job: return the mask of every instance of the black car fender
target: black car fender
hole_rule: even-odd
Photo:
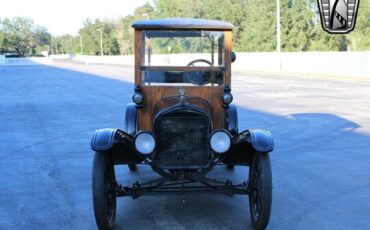
[[[91,142],[91,146],[92,150],[97,151],[104,152],[112,154],[112,159],[113,157],[114,164],[124,164],[139,163],[146,159],[138,153],[135,149],[134,144],[134,137],[127,133],[121,130],[117,129],[106,128],[102,129],[96,130],[92,138]]]
[[[124,130],[125,132],[131,135],[135,135],[136,133],[137,115],[137,111],[136,104],[132,103],[128,103],[126,107],[125,115],[125,119]]]
[[[233,142],[233,146],[237,146],[241,144],[242,143],[249,143],[253,148],[256,152],[269,152],[273,151],[274,147],[274,143],[271,132],[265,130],[255,129],[250,129],[242,132],[235,137],[234,136]]]
[[[237,109],[236,105],[232,104],[231,103],[228,107],[228,108],[226,111],[226,118],[227,130],[229,131],[231,135],[235,135],[238,134],[238,118]]]
[[[250,129],[242,132],[238,134],[232,138],[232,144],[230,150],[222,156],[222,160],[225,164],[244,165],[249,165],[251,161],[252,157],[254,153],[267,153],[273,151],[274,147],[274,143],[271,132],[265,130],[255,129]]]
[[[105,151],[111,149],[113,145],[115,138],[115,136],[117,129],[114,129],[106,128],[104,129],[99,129],[95,131],[91,140],[91,148],[95,151]]]

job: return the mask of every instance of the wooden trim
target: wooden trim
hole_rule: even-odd
[[[141,83],[141,72],[140,67],[142,63],[142,55],[141,51],[142,47],[141,40],[141,31],[139,30],[135,30],[135,35],[134,33],[135,39],[134,44],[135,50],[135,54],[134,52],[135,58],[135,85],[137,85]]]
[[[135,30],[134,33],[134,43],[135,51],[134,49],[135,61],[135,86],[137,85],[141,85],[141,72],[140,67],[142,63],[141,48],[142,47],[141,40],[141,30]],[[138,110],[137,113],[137,121],[139,121],[138,125],[137,123],[137,128],[140,128],[140,122],[142,119],[142,117],[143,115],[141,110]]]
[[[225,128],[225,119],[226,113],[223,107],[221,97],[224,91],[223,87],[186,86],[142,86],[142,91],[144,98],[143,107],[137,112],[141,115],[138,118],[138,130],[153,130],[153,118],[158,111],[157,110],[158,105],[162,104],[166,107],[171,106],[165,102],[166,98],[173,97],[175,98],[175,103],[178,103],[179,89],[184,89],[185,91],[186,101],[195,106],[197,106],[208,112],[211,118],[213,125],[213,130]],[[200,104],[201,101],[206,101],[209,106],[205,109],[203,103]]]
[[[218,65],[223,64],[224,64],[223,56],[219,54],[224,54],[224,42],[225,40],[223,36],[221,40],[221,37],[218,42]]]
[[[226,67],[205,66],[140,66],[140,70],[143,71],[188,71],[186,72],[195,71],[225,71],[226,69]]]
[[[225,64],[226,70],[224,76],[224,83],[230,87],[231,87],[231,62],[232,44],[232,31],[225,31]]]

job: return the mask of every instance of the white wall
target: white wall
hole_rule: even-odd
[[[49,55],[48,57],[53,60],[69,60],[73,58],[75,56],[71,54],[55,54],[53,55]]]
[[[5,55],[0,55],[0,65],[3,65],[5,62]]]
[[[285,52],[281,53],[271,52],[241,53],[237,53],[237,59],[232,65],[233,71],[242,72],[275,73],[288,74],[323,75],[345,77],[363,77],[370,78],[370,51],[364,52]],[[0,65],[23,65],[50,64],[51,60],[62,59],[72,59],[76,61],[88,64],[112,64],[134,66],[134,55],[122,56],[85,56],[79,55],[75,56],[67,55],[55,55],[48,58],[6,58],[2,55],[0,58]],[[152,63],[156,57],[164,60],[162,61],[170,61],[171,66],[177,63],[187,63],[202,56],[191,54],[175,54],[168,60],[167,55],[152,56]]]
[[[283,73],[287,74],[291,73],[296,74],[321,75],[338,76],[363,77],[370,77],[370,52],[299,52],[279,53],[281,54],[270,52],[272,53],[237,53],[237,59],[231,68],[236,71],[249,71],[260,72]]]
[[[293,74],[316,75],[322,75],[348,77],[366,77],[370,78],[370,51],[365,52],[285,52],[281,53],[271,52],[241,53],[237,53],[237,59],[232,65],[233,71],[248,72],[271,73]],[[73,58],[74,60],[89,64],[97,63],[102,64],[107,64],[134,65],[134,56],[131,55],[127,56],[77,56]],[[180,60],[184,63],[197,58],[203,58],[200,56],[194,56],[194,54],[177,54],[170,57],[170,61],[172,65],[180,61]],[[165,58],[166,55],[158,55],[158,58]],[[156,59],[153,55],[152,60]]]
[[[133,55],[121,56],[93,56],[81,55],[77,55],[73,57],[73,60],[87,64],[110,64],[125,65],[134,66],[134,57]]]
[[[33,65],[50,64],[51,62],[52,61],[48,58],[44,57],[38,57],[20,58],[5,58],[1,60],[1,56],[0,58],[0,65],[8,65],[6,66],[13,65]]]

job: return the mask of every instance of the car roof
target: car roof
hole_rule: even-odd
[[[136,29],[205,29],[226,30],[232,30],[234,26],[230,23],[222,21],[202,19],[186,18],[165,18],[163,19],[141,20],[133,23],[132,26]]]

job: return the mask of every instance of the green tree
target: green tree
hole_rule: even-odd
[[[370,51],[370,0],[361,0],[358,12],[358,16],[357,18],[355,30],[350,33],[346,36],[349,41],[349,50],[358,51],[366,51],[364,50]]]
[[[34,24],[34,22],[28,18],[16,17],[10,19],[6,18],[0,22],[1,24],[0,30],[1,36],[1,51],[5,53],[16,53],[22,56],[29,56],[40,55],[42,50],[48,50],[49,46],[50,39],[50,35],[45,27],[42,27]]]
[[[204,4],[205,1],[201,0],[194,0],[190,2],[186,0],[158,0],[154,2],[157,15],[157,17],[162,18],[173,18],[184,17],[195,18],[202,17],[205,9]],[[211,3],[215,0],[210,0]]]
[[[79,33],[81,37],[83,45],[83,53],[91,55],[100,55],[101,50],[100,49],[100,31],[102,31],[103,41],[103,53],[106,55],[115,55],[119,54],[119,45],[117,37],[115,35],[116,33],[117,23],[112,21],[103,21],[96,19],[93,23],[90,19],[86,19],[84,23],[84,28],[80,29]]]
[[[142,5],[144,6],[139,7],[135,10],[133,15],[129,15],[121,19],[118,23],[115,33],[113,33],[116,39],[119,46],[119,53],[124,55],[133,54],[134,50],[134,31],[132,27],[132,23],[137,20],[144,20],[152,18],[156,18],[158,17],[154,9],[151,5],[147,3],[148,4]]]
[[[309,45],[309,41],[312,30],[312,23],[313,13],[310,9],[310,1],[294,0],[282,0],[281,3],[281,47],[283,51],[304,51],[308,49]]]
[[[134,16],[130,15],[120,20],[116,31],[116,35],[117,41],[119,45],[120,53],[124,55],[133,54],[134,50],[134,32],[132,28],[131,29],[131,25],[134,20]]]
[[[276,50],[276,2],[269,0],[260,0],[258,1],[248,2],[245,7],[246,9],[246,15],[243,19],[243,31],[240,37],[240,51],[250,51],[254,52],[259,51],[272,51]]]
[[[198,17],[201,18],[220,20],[226,21],[232,23],[234,26],[233,34],[234,48],[237,52],[238,51],[242,50],[243,45],[241,42],[242,37],[246,29],[245,24],[245,19],[247,15],[247,1],[235,0],[227,0],[229,1],[217,0],[207,1],[203,0],[201,5],[202,9]]]
[[[152,4],[147,3],[137,8],[132,15],[124,17],[117,21],[99,20],[85,20],[84,25],[79,32],[83,42],[83,54],[100,55],[100,35],[98,29],[103,29],[103,53],[109,55],[123,54],[122,55],[132,54],[134,50],[134,32],[131,26],[134,21],[158,18],[180,17],[213,19],[231,22],[234,26],[233,35],[234,51],[276,51],[276,1],[263,0],[154,0]],[[347,35],[337,35],[329,34],[322,29],[316,0],[280,0],[281,30],[281,51],[334,51],[357,50],[370,50],[370,0],[361,0],[356,29]],[[71,38],[57,38],[53,45],[58,51],[80,53],[79,36],[75,36]],[[15,48],[14,41],[21,40],[18,35],[14,37],[14,33],[3,33],[3,46]],[[70,49],[67,43],[62,46],[62,42],[71,41]],[[19,44],[33,44],[29,40]]]
[[[50,50],[50,46],[51,36],[48,32],[46,28],[41,26],[35,26],[35,27],[33,31],[33,37],[35,41],[36,45],[35,50],[35,54],[37,55],[41,54],[42,51],[48,51]]]
[[[99,54],[100,50],[99,39],[99,32],[97,31],[100,27],[101,22],[98,19],[94,22],[87,18],[84,22],[84,26],[79,32],[82,38],[83,48],[83,52],[84,54],[95,55]]]
[[[217,20],[222,20],[230,22],[235,26],[234,31],[234,46],[235,50],[240,50],[244,45],[240,43],[242,35],[245,30],[245,22],[247,1],[239,0],[230,0],[226,1],[222,0],[193,0],[189,5],[189,1],[183,0],[157,0],[155,2],[156,16],[160,18],[177,17],[200,18],[212,19]]]
[[[33,27],[33,23],[31,20],[24,18],[17,17],[12,19],[5,18],[2,22],[4,34],[5,34],[4,39],[4,46],[5,52],[16,53],[23,56],[29,56],[33,54],[35,45],[31,29]]]
[[[1,17],[0,19],[0,54],[3,53],[3,49],[4,35],[2,23]]]
[[[334,51],[347,50],[347,45],[348,41],[344,35],[339,35],[329,34],[322,29],[319,19],[319,15],[316,1],[312,0],[282,0],[281,9],[281,42],[283,51]]]
[[[4,38],[4,34],[0,29],[0,53],[3,53],[3,48]]]
[[[310,9],[312,13],[312,23],[310,27],[310,34],[309,38],[308,51],[343,51],[347,50],[348,41],[345,35],[339,34],[330,34],[326,32],[322,29],[318,7],[317,3],[318,2],[311,0]]]

